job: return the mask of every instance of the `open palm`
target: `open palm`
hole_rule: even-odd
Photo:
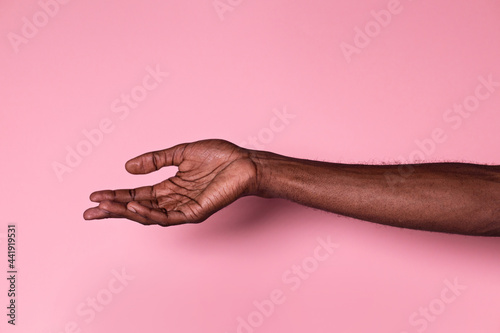
[[[126,164],[127,171],[133,174],[146,174],[157,170],[165,166],[178,166],[178,171],[175,176],[153,186],[147,186],[134,189],[110,190],[97,191],[91,194],[90,200],[100,204],[96,207],[87,209],[84,213],[84,218],[88,220],[108,218],[126,218],[144,224],[158,224],[164,226],[186,223],[194,223],[201,222],[217,211],[233,202],[240,197],[251,193],[256,183],[256,167],[249,155],[248,151],[227,141],[214,139],[182,144],[160,151],[150,152],[131,159]]]

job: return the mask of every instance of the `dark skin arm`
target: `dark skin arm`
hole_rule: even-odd
[[[322,162],[292,158],[268,152],[244,149],[224,140],[205,140],[197,142],[181,144],[165,150],[143,154],[127,162],[126,169],[133,174],[145,174],[166,166],[179,166],[176,175],[156,185],[132,189],[96,191],[89,198],[100,205],[85,210],[84,219],[125,218],[144,224],[158,224],[163,226],[202,222],[214,213],[243,196],[252,195],[268,198],[283,198],[308,206],[343,215],[391,226],[468,235],[500,236],[500,167],[458,163],[436,163],[411,165],[411,172],[393,182],[387,175],[399,175],[399,165],[351,165]]]

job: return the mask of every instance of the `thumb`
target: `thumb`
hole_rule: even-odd
[[[133,158],[126,162],[125,167],[128,172],[132,174],[145,174],[150,173],[159,169],[166,166],[171,166],[173,165],[178,166],[182,162],[183,158],[183,154],[184,150],[188,144],[184,143],[163,150],[155,151],[146,153]]]

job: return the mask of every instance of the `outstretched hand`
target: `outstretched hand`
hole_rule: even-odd
[[[213,139],[181,144],[164,150],[146,153],[128,161],[125,167],[128,172],[134,174],[146,174],[167,166],[178,166],[178,171],[175,176],[155,185],[132,189],[110,190],[103,190],[95,192],[90,195],[90,200],[100,204],[96,207],[90,208],[85,211],[83,216],[87,220],[111,218],[124,218],[147,225],[156,224],[163,226],[201,222],[217,211],[233,202],[242,196],[252,194],[256,187],[257,170],[248,150],[239,147],[227,141]]]

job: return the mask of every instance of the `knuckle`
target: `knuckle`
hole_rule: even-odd
[[[158,184],[151,186],[151,191],[150,195],[152,198],[156,198],[157,197],[158,185]]]
[[[107,200],[100,202],[99,207],[100,208],[104,209],[105,210],[109,210],[111,207],[111,202]]]
[[[155,170],[157,170],[159,169],[159,165],[161,165],[160,160],[161,157],[160,156],[158,152],[153,152],[152,155],[152,162]]]

